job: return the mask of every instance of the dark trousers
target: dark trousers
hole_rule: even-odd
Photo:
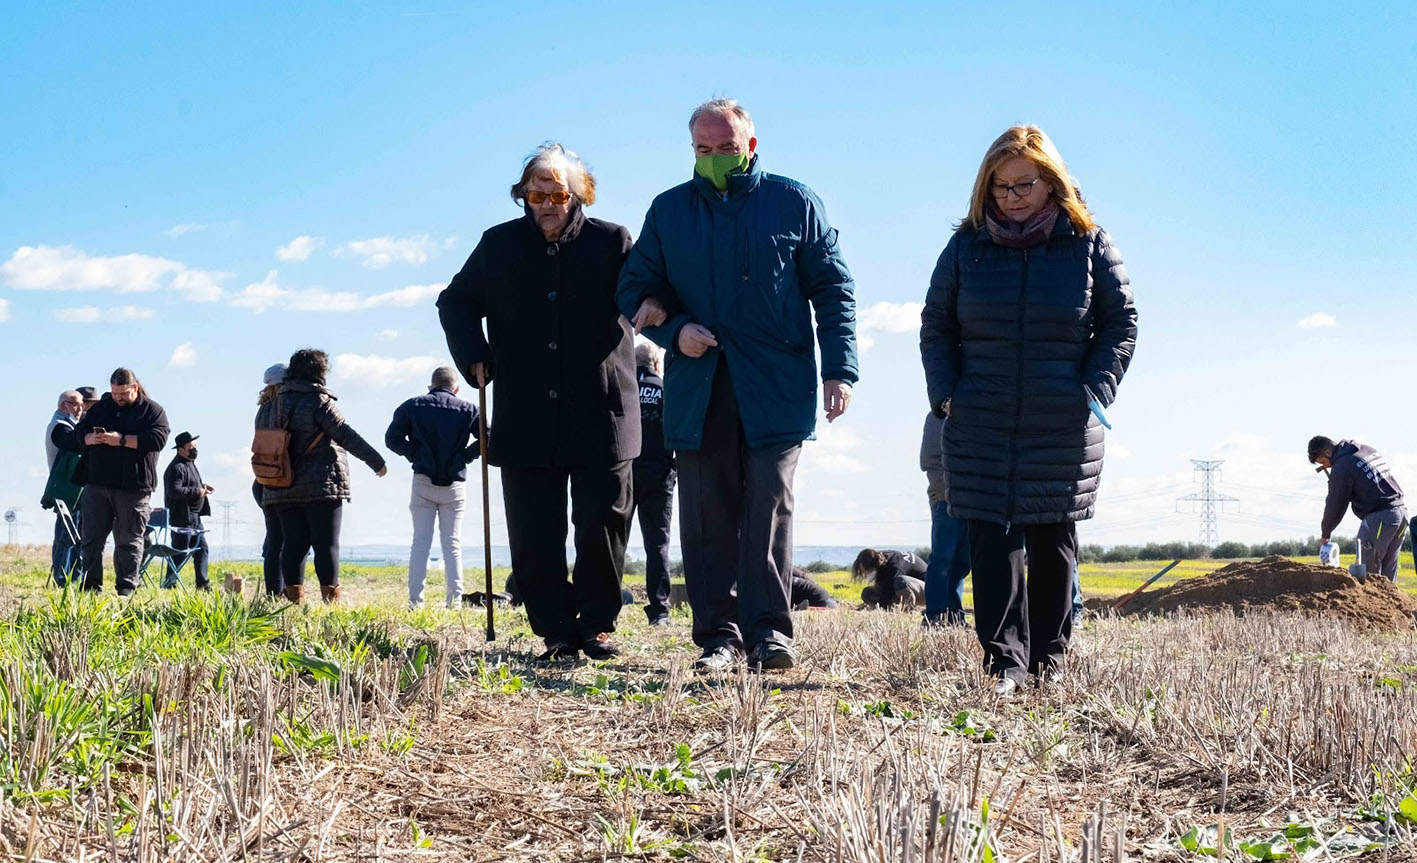
[[[665,476],[657,476],[634,473],[633,511],[638,513],[638,521],[646,553],[646,587],[647,593],[646,616],[651,621],[668,615],[671,588],[669,548],[672,523],[673,498],[676,481],[675,471],[671,470]]]
[[[1060,669],[1071,632],[1072,588],[1078,548],[1074,523],[1015,526],[1006,531],[1002,524],[971,520],[969,524],[976,632],[986,655],[985,664],[993,674],[1011,676],[1020,682],[1027,674]]]
[[[57,586],[62,587],[69,583],[71,576],[78,580],[82,571],[81,562],[81,516],[77,510],[71,513],[75,528],[79,535],[72,538],[62,519],[56,512],[55,519],[55,529],[52,547],[52,575]]]
[[[208,573],[209,547],[205,533],[190,534],[183,531],[190,529],[200,531],[204,528],[199,517],[190,525],[171,524],[170,532],[173,548],[180,551],[195,549],[190,558],[195,572],[195,585],[197,589],[206,590],[210,587]],[[169,570],[162,586],[166,588],[175,588],[178,583],[177,573]]]
[[[342,520],[342,505],[339,501],[309,504],[281,506],[278,510],[283,540],[280,556],[281,562],[281,576],[285,586],[303,585],[306,554],[313,552],[316,576],[321,587],[333,587],[339,585],[339,538]]]
[[[707,411],[700,450],[677,453],[680,488],[680,522],[686,587],[693,615],[693,640],[703,650],[725,645],[738,650],[761,644],[791,647],[793,635],[790,601],[792,550],[793,477],[801,449],[801,442],[749,449],[744,436],[736,396],[727,366],[720,358]]]
[[[263,507],[265,534],[262,551],[265,591],[268,596],[274,596],[280,594],[284,586],[281,570],[282,563],[281,558],[283,543],[283,532],[278,510],[274,507]],[[303,556],[297,567],[303,572],[304,568]]]
[[[631,461],[609,465],[577,468],[501,467],[501,476],[513,571],[534,633],[550,643],[575,645],[594,640],[597,634],[613,632],[622,603],[620,587],[631,508]],[[576,560],[569,579],[566,553],[568,484]]]
[[[965,579],[970,571],[970,548],[968,522],[949,516],[947,501],[931,502],[932,528],[931,552],[924,579],[925,601],[924,617],[928,621],[960,625],[966,622],[962,601]]]
[[[131,594],[136,587],[138,570],[143,552],[143,539],[149,515],[149,493],[114,489],[89,484],[81,497],[81,540],[84,577],[82,589],[101,592],[104,578],[103,565],[103,551],[110,533],[114,536],[115,588],[120,595]]]

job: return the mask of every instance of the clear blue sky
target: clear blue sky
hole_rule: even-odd
[[[799,483],[799,543],[924,543],[924,484],[914,461],[926,405],[909,305],[922,301],[931,266],[963,210],[983,148],[1013,121],[1038,122],[1052,135],[1130,268],[1142,320],[1136,360],[1115,407],[1099,517],[1080,531],[1085,543],[1194,537],[1195,517],[1176,515],[1171,499],[1190,490],[1187,456],[1227,458],[1227,490],[1243,500],[1223,537],[1256,539],[1316,532],[1322,485],[1302,461],[1309,435],[1360,436],[1384,451],[1408,485],[1417,489],[1416,348],[1417,206],[1417,14],[1409,4],[1327,6],[1204,4],[710,4],[246,4],[218,9],[59,3],[7,6],[0,31],[0,359],[10,381],[10,418],[0,429],[0,506],[24,505],[28,540],[43,538],[41,433],[61,388],[103,383],[114,365],[132,365],[181,429],[203,434],[203,471],[249,523],[237,541],[253,542],[259,520],[241,471],[261,369],[306,344],[347,356],[334,383],[350,421],[370,439],[380,439],[390,412],[447,353],[431,301],[488,226],[519,215],[506,192],[528,150],[557,139],[585,155],[600,181],[594,215],[638,229],[651,196],[690,175],[686,115],[699,100],[731,94],[754,112],[764,167],[812,185],[840,230],[862,308],[877,307],[854,406],[805,456]],[[345,543],[405,541],[407,469],[380,480],[358,465]]]

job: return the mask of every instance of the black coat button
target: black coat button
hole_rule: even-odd
[[[555,389],[551,389],[547,392],[550,399],[557,399],[558,395],[557,391]]]
[[[550,351],[555,351],[558,349],[558,343],[554,341],[552,341],[547,344]]]
[[[547,293],[547,297],[548,301],[556,301],[558,296],[557,292],[553,290]]]
[[[546,246],[546,254],[549,256],[553,256],[557,254],[557,248],[554,244]]]

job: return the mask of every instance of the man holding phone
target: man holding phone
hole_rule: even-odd
[[[83,453],[73,478],[85,488],[81,501],[81,539],[84,591],[102,591],[103,578],[102,555],[110,532],[115,538],[116,591],[121,596],[129,596],[135,589],[149,512],[149,498],[157,483],[157,459],[169,436],[169,424],[163,407],[149,398],[131,369],[119,368],[110,376],[110,392],[83,416],[71,432],[57,441],[63,448]]]

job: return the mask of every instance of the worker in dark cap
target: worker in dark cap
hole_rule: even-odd
[[[211,514],[210,496],[216,489],[204,483],[195,463],[198,453],[195,443],[198,437],[184,431],[175,436],[176,454],[164,472],[164,495],[172,536],[172,546],[179,550],[195,549],[191,557],[195,573],[195,586],[200,590],[209,590],[208,566],[209,548],[204,532],[202,517]],[[169,571],[163,583],[163,588],[173,588],[178,585],[176,572]]]
[[[1310,463],[1316,465],[1316,470],[1328,473],[1328,492],[1322,520],[1320,545],[1327,543],[1349,507],[1361,521],[1357,534],[1362,561],[1368,573],[1379,573],[1395,583],[1402,540],[1408,522],[1403,493],[1384,458],[1370,446],[1350,440],[1334,441],[1326,436],[1315,436],[1308,443],[1307,452]]]

